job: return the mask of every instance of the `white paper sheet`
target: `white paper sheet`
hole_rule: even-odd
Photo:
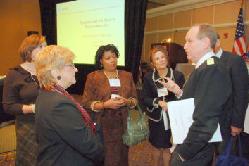
[[[177,101],[168,102],[168,112],[170,120],[170,124],[173,138],[173,143],[176,144],[182,144],[184,140],[187,136],[188,130],[189,132],[189,127],[191,126],[193,121],[192,117],[194,110],[194,98],[188,98],[190,99],[186,99]],[[222,141],[222,139],[220,131],[220,127],[218,124],[218,127],[216,131],[213,136],[209,142],[218,142]]]
[[[168,118],[166,112],[162,110],[162,113],[164,125],[165,130],[168,130],[169,129]]]
[[[249,107],[248,105],[246,112],[244,124],[244,132],[249,134]]]

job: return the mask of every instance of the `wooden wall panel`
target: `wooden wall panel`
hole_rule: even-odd
[[[191,26],[191,22],[192,10],[187,10],[189,11],[181,11],[174,14],[174,27],[176,28],[187,27]]]
[[[149,54],[150,48],[152,43],[157,43],[158,41],[158,36],[153,34],[149,35],[146,35],[144,42],[145,43],[143,48],[144,56],[142,56],[142,60],[146,62],[147,62],[151,61],[149,59]]]
[[[152,17],[154,18],[148,18],[146,21],[146,26],[145,31],[152,31],[157,30],[157,23],[158,25],[157,17]]]
[[[158,30],[169,29],[173,28],[173,14],[167,14],[169,15],[159,16],[157,17],[158,25]]]
[[[26,36],[28,31],[36,31],[41,32],[41,24],[40,17],[39,0],[0,0],[0,23],[1,27],[0,36],[1,36],[0,45],[1,63],[0,68],[0,75],[5,75],[9,68],[13,67],[21,62],[18,52],[18,49],[22,41]]]
[[[207,23],[212,24],[213,22],[213,17],[214,11],[213,13],[214,8],[213,6],[210,6],[206,7],[194,9],[193,9],[192,13],[193,11],[192,18],[192,25],[195,24],[203,23]]]
[[[222,49],[228,51],[232,51],[233,44],[234,40],[235,32],[235,27],[227,27],[223,28],[216,28],[217,32],[220,36],[221,45]]]
[[[161,43],[167,42],[165,41],[170,38],[172,41],[173,39],[173,33],[169,32],[164,32],[166,33],[162,33],[158,34],[158,41],[156,42]]]
[[[216,5],[214,8],[214,24],[218,24],[227,23],[236,22],[239,13],[240,5],[241,4],[236,1],[232,2],[229,2],[224,4]]]
[[[185,36],[187,32],[188,31],[181,31],[179,32],[175,32],[174,37],[174,42],[179,44],[183,46],[184,46],[185,42]]]
[[[233,0],[235,1],[226,2],[221,4],[213,5],[191,9],[187,9],[183,11],[180,9],[178,11],[154,17],[157,22],[158,23],[154,22],[155,25],[158,25],[159,28],[154,28],[154,31],[145,29],[145,37],[150,36],[154,36],[158,37],[156,42],[160,41],[165,38],[167,38],[167,34],[171,34],[173,41],[179,44],[184,45],[185,41],[185,36],[187,31],[192,25],[202,23],[208,23],[213,25],[216,27],[217,31],[221,36],[221,44],[224,50],[231,51],[233,46],[236,22],[238,17],[239,11],[241,4],[241,0]],[[249,24],[249,0],[245,0],[244,9],[244,19],[245,23]],[[144,50],[149,50],[145,47],[149,46],[152,42],[147,39],[144,43]],[[249,41],[249,28],[247,24],[245,27],[247,38],[248,43]],[[148,59],[147,54],[142,56],[144,60]],[[173,21],[169,19],[171,14],[172,14]],[[166,24],[164,20],[170,20]],[[153,18],[153,17],[146,19],[149,20]],[[171,23],[172,21],[172,26],[168,25]]]

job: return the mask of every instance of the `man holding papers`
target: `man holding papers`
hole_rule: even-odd
[[[180,99],[194,98],[194,109],[192,118],[193,120],[186,137],[182,144],[178,144],[172,156],[171,165],[174,166],[208,166],[211,164],[214,151],[214,147],[210,141],[218,127],[222,114],[224,114],[224,105],[231,94],[231,82],[229,76],[226,71],[225,67],[218,63],[219,59],[213,53],[212,49],[216,42],[217,38],[217,34],[211,26],[203,24],[205,25],[196,25],[190,28],[185,37],[186,41],[184,48],[187,54],[187,58],[196,64],[196,69],[192,72],[183,90],[183,94],[179,96],[179,89],[172,85],[170,80],[166,83],[164,83],[164,86],[172,87],[172,91],[177,93]],[[182,111],[184,115],[184,108]]]

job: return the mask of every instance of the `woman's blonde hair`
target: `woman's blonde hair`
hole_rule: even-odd
[[[36,48],[41,44],[45,42],[46,42],[46,40],[44,36],[37,34],[33,34],[29,36],[24,39],[21,44],[19,48],[19,51],[18,51],[23,62],[28,61],[26,62],[31,62],[32,58],[32,51]]]
[[[48,88],[48,89],[52,86],[58,81],[55,80],[57,79],[52,76],[51,72],[53,69],[57,69],[59,70],[63,68],[65,64],[72,63],[74,58],[74,56],[73,52],[68,49],[67,48],[55,45],[49,45],[51,46],[47,46],[39,52],[36,59],[35,64],[37,75],[38,80],[41,87]]]

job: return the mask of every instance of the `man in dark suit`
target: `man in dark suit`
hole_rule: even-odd
[[[220,150],[220,152],[224,150],[224,147],[231,135],[236,136],[240,134],[242,130],[244,125],[245,115],[248,104],[248,86],[249,82],[248,73],[245,61],[239,56],[234,55],[230,52],[224,51],[221,48],[219,35],[217,35],[218,39],[215,45],[214,51],[217,57],[220,58],[220,63],[223,63],[226,67],[230,76],[232,83],[232,94],[227,103],[225,109],[226,109],[225,114],[226,112],[225,116],[222,116],[221,125],[223,126],[221,129],[222,135],[224,140]]]
[[[172,166],[209,166],[212,161],[214,150],[214,145],[209,142],[217,128],[220,119],[224,112],[224,106],[231,94],[231,83],[230,78],[226,70],[226,68],[218,63],[219,59],[214,54],[212,50],[216,42],[217,38],[216,32],[214,30],[210,25],[203,24],[194,26],[188,31],[185,38],[186,42],[184,48],[187,54],[187,58],[196,64],[195,70],[193,71],[184,87],[181,99],[194,98],[194,102],[195,108],[193,114],[193,122],[189,129],[187,136],[183,142],[184,143],[178,145],[173,153],[171,163]],[[176,86],[169,85],[169,87],[175,88]],[[174,89],[172,89],[173,93]]]

